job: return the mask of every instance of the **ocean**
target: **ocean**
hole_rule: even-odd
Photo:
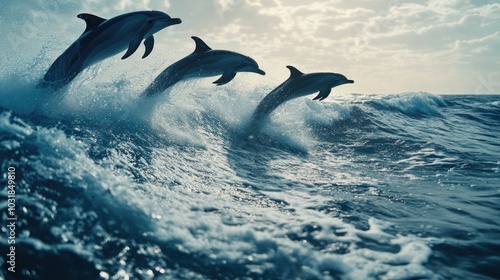
[[[2,77],[0,93],[0,153],[2,181],[0,208],[3,223],[0,244],[1,279],[499,279],[500,249],[500,95],[439,95],[422,92],[411,92],[389,95],[340,93],[336,88],[325,103],[306,97],[293,100],[278,108],[263,125],[261,131],[248,138],[245,128],[256,105],[272,88],[243,89],[233,85],[204,87],[192,82],[178,84],[171,94],[147,100],[141,99],[125,79],[105,84],[75,83],[59,94],[34,89],[34,83],[24,82],[23,77]],[[11,270],[13,252],[15,272]]]

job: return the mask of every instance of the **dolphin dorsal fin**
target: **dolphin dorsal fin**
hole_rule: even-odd
[[[196,47],[194,53],[199,52],[203,52],[207,51],[212,50],[203,40],[198,37],[194,36],[190,37],[195,41],[196,45]]]
[[[287,66],[286,66],[290,71],[290,77],[288,78],[293,78],[298,77],[304,75],[304,73],[303,73],[299,70],[293,66],[289,66],[291,65]]]
[[[107,20],[98,16],[86,13],[81,13],[83,14],[78,14],[77,17],[83,19],[86,23],[87,25],[85,31],[82,33],[85,33],[94,29],[103,22]]]

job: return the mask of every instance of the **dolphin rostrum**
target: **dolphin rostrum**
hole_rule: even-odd
[[[260,69],[256,61],[249,57],[235,52],[224,50],[213,50],[202,40],[195,36],[190,37],[195,41],[196,47],[194,52],[171,65],[158,75],[155,79],[146,89],[142,95],[147,96],[152,96],[162,92],[176,83],[182,80],[194,78],[213,77],[211,76],[223,75],[213,83],[220,86],[229,82],[233,79],[238,72],[251,72],[265,75],[264,71]]]
[[[126,58],[133,54],[144,39],[145,52],[142,58],[147,57],[152,51],[154,44],[154,39],[153,34],[171,25],[180,24],[181,20],[177,18],[172,18],[168,15],[159,11],[139,11],[120,15],[110,19],[104,19],[91,14],[84,13],[77,16],[86,22],[86,28],[79,38],[64,51],[53,63],[38,85],[38,87],[45,88],[49,87],[55,90],[58,90],[70,82],[84,69],[102,60],[117,54],[124,50],[127,50],[122,59]]]
[[[250,133],[260,125],[263,119],[272,113],[280,105],[292,99],[312,94],[319,91],[319,94],[312,100],[323,100],[329,96],[331,89],[337,86],[350,83],[354,83],[354,81],[348,79],[343,75],[335,73],[314,73],[304,74],[296,68],[292,66],[286,66],[290,71],[290,77],[266,96],[264,98],[258,105],[253,114],[250,129]]]

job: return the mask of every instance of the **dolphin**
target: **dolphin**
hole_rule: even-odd
[[[262,120],[272,113],[276,108],[287,101],[314,93],[319,91],[318,95],[312,99],[321,101],[328,97],[331,92],[331,89],[337,86],[355,82],[352,80],[348,79],[343,75],[335,73],[314,73],[304,74],[296,68],[292,66],[286,66],[290,71],[290,77],[280,85],[269,93],[258,105],[253,114],[250,127],[250,132],[259,127],[262,122]]]
[[[83,13],[76,16],[82,19],[86,22],[86,28],[79,38],[66,49],[52,64],[38,85],[39,88],[45,88],[49,87],[55,90],[58,90],[70,82],[84,69],[102,60],[127,50],[121,59],[125,59],[133,54],[144,39],[145,52],[142,58],[147,57],[152,51],[154,44],[154,39],[153,34],[171,25],[180,24],[182,19],[172,18],[168,15],[159,11],[138,11],[120,15],[110,19],[105,19],[91,14]]]
[[[195,41],[196,46],[194,52],[171,65],[158,75],[155,79],[146,89],[142,94],[144,96],[152,96],[162,92],[182,80],[194,78],[210,77],[219,75],[223,75],[213,83],[219,86],[230,82],[238,72],[251,72],[265,75],[264,71],[260,69],[256,61],[249,57],[236,52],[224,50],[213,50],[202,40],[195,36],[190,37]]]

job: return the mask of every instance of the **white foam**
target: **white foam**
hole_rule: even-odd
[[[9,112],[4,112],[0,113],[0,131],[2,132],[9,133],[21,138],[28,136],[33,133],[33,129],[28,125],[18,118],[12,118],[11,113]]]
[[[55,128],[38,127],[34,128],[27,125],[20,126],[18,121],[10,119],[8,113],[3,113],[0,117],[1,122],[0,127],[4,128],[4,132],[16,135],[30,135],[30,137],[19,142],[36,147],[39,155],[31,161],[29,165],[33,168],[40,180],[46,179],[51,180],[56,179],[64,182],[64,187],[81,189],[85,189],[86,199],[97,207],[89,211],[103,211],[112,217],[124,221],[134,221],[144,226],[148,225],[149,221],[143,211],[145,207],[138,205],[141,200],[136,200],[134,194],[130,188],[133,184],[129,178],[119,175],[115,175],[113,171],[101,166],[88,157],[87,153],[88,147],[86,143],[67,135],[62,131]],[[128,209],[124,213],[123,209]]]
[[[166,187],[162,185],[147,184],[143,199],[148,201],[148,212],[154,213],[156,227],[155,238],[161,247],[171,248],[173,246],[188,254],[206,256],[218,265],[242,265],[250,271],[261,273],[279,272],[285,278],[327,278],[331,272],[345,279],[397,279],[407,277],[429,277],[435,275],[424,266],[431,252],[430,245],[434,240],[410,236],[402,236],[388,232],[392,224],[371,217],[368,230],[358,229],[353,225],[332,216],[310,209],[316,205],[325,203],[317,196],[312,196],[307,192],[291,189],[273,190],[263,194],[276,200],[285,201],[290,205],[284,208],[264,204],[260,207],[253,203],[238,186],[238,178],[228,170],[221,169],[220,164],[209,165],[205,161],[210,160],[210,150],[206,154],[200,156],[187,167],[184,154],[157,154],[162,158],[168,158],[171,166],[166,170],[174,169],[164,176],[180,183],[179,187]],[[381,249],[369,249],[363,245],[368,242]],[[323,249],[319,250],[308,242],[323,244]],[[337,253],[336,248],[347,247],[347,253]],[[204,174],[217,174],[217,178],[207,179]],[[233,183],[216,182],[225,177]],[[382,249],[387,247],[397,248],[397,251]],[[242,200],[233,200],[236,194]],[[165,170],[157,170],[151,172],[165,172]],[[215,209],[205,213],[204,209]]]
[[[439,107],[445,106],[445,101],[439,96],[427,93],[404,93],[406,94],[391,95],[385,96],[380,99],[380,102],[385,105],[400,111],[406,114],[411,115],[421,114],[428,115],[435,115],[439,114]]]
[[[304,189],[286,188],[257,192],[251,190],[245,191],[240,179],[233,169],[229,167],[221,148],[207,142],[208,148],[200,149],[196,147],[178,149],[171,147],[153,149],[143,168],[137,166],[137,159],[124,156],[130,147],[117,145],[115,153],[109,153],[108,158],[100,162],[96,162],[87,156],[88,144],[74,138],[55,128],[31,127],[14,123],[6,114],[1,116],[8,133],[34,136],[29,138],[38,149],[41,156],[32,165],[39,175],[48,179],[55,178],[65,181],[65,187],[83,188],[87,201],[91,202],[92,207],[80,211],[97,211],[103,226],[126,233],[131,239],[150,240],[164,249],[179,250],[193,256],[206,256],[217,265],[230,265],[241,267],[258,274],[280,273],[284,278],[298,278],[391,279],[429,277],[435,275],[424,266],[431,252],[430,245],[433,240],[411,236],[401,236],[390,232],[391,224],[371,218],[367,230],[358,229],[352,224],[313,209],[317,204],[325,204],[328,197],[316,196]],[[113,171],[117,164],[123,169],[137,168],[148,179],[148,183],[136,184],[126,173]],[[71,236],[71,232],[61,228],[54,231],[58,237]],[[277,178],[276,184],[285,184],[287,180]],[[188,110],[188,120],[196,109]],[[274,201],[285,201],[288,205],[280,205]],[[130,265],[125,262],[123,266],[124,272]],[[199,125],[194,117],[193,129]],[[320,250],[311,243],[322,244]],[[339,253],[339,248],[346,248],[345,253]],[[396,248],[395,251],[383,249],[387,247]],[[365,243],[373,244],[366,248]]]

